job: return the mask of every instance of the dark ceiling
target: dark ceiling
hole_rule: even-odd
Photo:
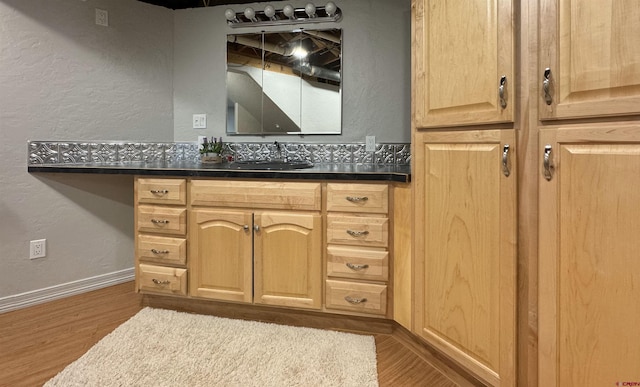
[[[150,4],[161,6],[172,9],[181,9],[201,7],[210,6],[214,6],[230,4],[238,4],[255,3],[255,0],[231,0],[233,1],[225,0],[138,0]],[[265,2],[263,1],[257,1],[260,2]]]

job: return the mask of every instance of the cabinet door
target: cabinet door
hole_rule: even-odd
[[[252,302],[252,235],[251,231],[252,219],[252,212],[196,209],[191,211],[190,217],[189,244],[190,296],[233,301]]]
[[[514,148],[515,130],[480,130],[451,132],[425,132],[415,134],[415,234],[416,298],[415,329],[423,338],[484,380],[488,385],[515,386],[516,243],[516,172]],[[510,145],[509,150],[505,156],[505,145]]]
[[[322,275],[322,246],[321,215],[314,213],[275,212],[263,212],[255,214],[255,223],[256,229],[254,237],[255,271],[255,293],[254,302],[264,304],[319,309],[321,305]]]
[[[464,0],[436,1],[414,0],[412,6],[412,49],[414,124],[419,128],[503,122],[512,122],[515,102],[515,94],[512,4],[511,0]],[[500,85],[503,91],[501,100]]]
[[[540,176],[539,255],[539,386],[603,386],[640,380],[640,348],[637,344],[640,330],[640,258],[640,125],[629,126],[558,129],[540,130],[541,156],[545,146],[550,145],[551,180]]]
[[[539,73],[542,92],[539,98],[539,113],[541,119],[548,119],[636,114],[640,112],[640,31],[640,7],[636,0],[582,0],[578,1],[560,0],[540,0],[540,46]],[[549,82],[549,105],[542,84],[546,67],[550,69]]]

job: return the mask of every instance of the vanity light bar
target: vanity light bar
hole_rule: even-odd
[[[316,7],[313,3],[309,3],[303,8],[295,8],[290,5],[286,5],[282,10],[276,10],[272,5],[267,5],[263,11],[256,11],[250,7],[245,8],[242,12],[236,12],[232,9],[226,9],[225,16],[230,27],[234,28],[260,26],[269,26],[287,24],[317,23],[326,22],[338,22],[342,17],[342,11],[333,2],[329,2],[324,6],[320,6]]]

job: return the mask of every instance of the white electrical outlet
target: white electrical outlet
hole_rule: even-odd
[[[207,127],[206,124],[206,114],[193,114],[193,128],[196,129],[204,129]]]
[[[366,136],[365,151],[370,152],[375,152],[376,146],[375,136]]]
[[[46,239],[41,239],[39,240],[34,240],[30,241],[30,259],[33,259],[46,257]]]
[[[96,8],[95,9],[95,24],[97,25],[104,26],[108,26],[108,12],[109,11]]]

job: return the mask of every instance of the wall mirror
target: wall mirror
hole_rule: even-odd
[[[341,134],[342,117],[341,60],[342,29],[311,30],[299,29],[293,31],[240,34],[227,35],[227,133],[241,135],[272,135]]]

